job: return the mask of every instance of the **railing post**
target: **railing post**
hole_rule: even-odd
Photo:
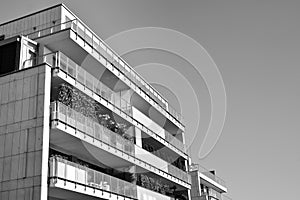
[[[60,69],[60,53],[58,51],[55,53],[56,61],[55,67],[59,67]]]
[[[76,18],[75,22],[76,20],[76,40],[78,36],[78,20]]]
[[[92,35],[91,40],[92,38],[92,54],[94,51],[94,35],[95,34],[91,33]]]

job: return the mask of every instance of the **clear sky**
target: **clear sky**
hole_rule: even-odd
[[[120,32],[135,28],[150,27],[160,27],[175,30],[187,35],[197,41],[206,49],[217,65],[223,78],[227,96],[227,114],[224,128],[218,142],[209,155],[199,161],[197,156],[202,137],[198,137],[191,141],[193,158],[208,168],[216,169],[219,176],[226,180],[229,191],[229,196],[237,200],[270,199],[274,200],[291,199],[299,199],[298,195],[300,175],[300,105],[300,77],[300,41],[299,37],[300,1],[284,0],[262,0],[258,1],[252,0],[187,0],[183,1],[175,0],[95,0],[91,1],[73,0],[74,1],[62,1],[96,32],[100,36],[104,39],[108,38]],[[127,53],[124,58],[135,67],[147,63],[159,63],[173,67],[180,66],[188,68],[189,64],[173,54],[158,50],[146,49]],[[0,21],[3,22],[61,2],[54,0],[28,0],[24,1],[8,0],[2,0],[0,8]],[[210,106],[207,89],[202,79],[197,86],[198,101],[201,111],[200,129],[197,134],[201,135],[207,128],[210,115]],[[195,106],[194,102],[182,97],[186,102],[180,103],[188,106],[181,106],[186,120],[187,129],[186,134],[189,140],[189,133],[197,121],[197,113],[186,112]],[[168,96],[173,96],[167,89],[168,85],[159,83],[159,75],[163,74],[163,69],[157,76],[155,85],[160,91]],[[147,78],[147,67],[136,67],[138,71]],[[180,87],[180,81],[173,81],[176,87]],[[172,82],[172,74],[168,74],[167,79]],[[184,94],[171,91],[179,96]],[[154,69],[153,74],[158,72]]]

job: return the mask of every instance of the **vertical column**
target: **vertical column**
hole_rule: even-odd
[[[47,199],[47,177],[48,161],[49,139],[49,114],[51,69],[47,66],[40,66],[26,69],[6,76],[0,77],[0,165],[0,200],[23,200],[27,199],[34,200]]]
[[[135,128],[135,135],[136,139],[135,137],[136,141],[136,145],[142,148],[142,135],[141,130],[136,127]]]

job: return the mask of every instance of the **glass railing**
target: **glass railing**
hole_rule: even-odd
[[[165,139],[169,142],[174,146],[180,149],[181,150],[186,153],[186,147],[183,143],[183,142],[178,139],[172,135],[172,134],[165,130]]]
[[[180,179],[184,180],[185,182],[189,182],[191,179],[190,175],[186,172],[176,167],[171,164],[168,164],[168,172],[171,174],[173,174]]]
[[[58,58],[58,64],[57,66],[64,71],[78,82],[84,85],[84,86],[88,88],[95,93],[99,95],[117,107],[128,115],[132,116],[132,107],[130,103],[123,99],[121,94],[115,92],[108,87],[88,72],[66,56],[62,53],[60,52],[57,54]]]
[[[168,170],[168,174],[169,173],[180,179],[186,181],[184,182],[189,182],[191,177],[186,171],[182,170],[175,166],[170,163],[170,161],[168,162],[166,158],[162,156],[158,153],[156,153],[160,151],[153,151],[151,152],[147,150],[144,148],[136,146],[138,149],[142,149],[153,155],[159,159],[165,162],[166,164],[167,165],[161,167],[165,167],[166,166]],[[148,155],[144,154],[145,158],[143,159],[147,160],[147,156]],[[174,161],[173,159],[172,162]],[[164,155],[166,155],[165,153]]]
[[[106,44],[86,26],[78,20],[73,20],[70,28],[76,32],[76,33],[94,49],[107,58],[109,62],[113,64],[117,68],[140,88],[144,92],[154,100],[154,103],[160,105],[163,109],[167,111],[178,121],[182,124],[183,122],[183,118],[172,106],[168,105],[167,101],[149,84],[131,67]]]
[[[63,54],[64,53],[59,52],[58,57],[59,55],[59,59],[58,65],[61,69],[77,80],[96,93],[99,94],[113,104],[119,108],[123,111],[125,111],[128,115],[132,116],[131,109],[132,105],[122,98],[120,93],[114,93],[112,90],[102,83],[92,75],[87,72],[83,68],[79,66],[73,61]],[[170,134],[171,133],[166,132],[166,136],[165,138],[168,142],[181,151],[185,153],[186,151],[184,144],[179,140]]]
[[[201,194],[202,197],[205,196],[207,200],[225,200],[221,197],[223,196],[219,193],[218,194],[209,192],[202,191]]]
[[[105,143],[130,155],[137,159],[135,156],[134,144],[130,141],[126,139],[121,136],[98,123],[76,111],[60,102],[56,101],[51,103],[51,120],[58,120],[77,129],[82,132],[87,134],[89,136]],[[188,173],[181,170],[175,167],[170,164],[168,164],[170,171],[167,172],[175,177],[188,183],[191,183],[191,177]],[[146,165],[144,166],[155,167],[139,159],[138,159]],[[158,167],[157,169],[161,171]]]
[[[123,99],[120,93],[116,93],[109,88],[96,78],[65,55],[60,52],[51,53],[38,57],[24,61],[23,66],[30,67],[30,64],[35,63],[39,63],[46,62],[49,66],[53,67],[57,67],[75,79],[75,80],[91,90],[95,93],[102,97],[128,115],[132,117],[132,106],[130,103]],[[173,146],[173,147],[186,154],[186,149],[184,144],[179,140],[170,134],[171,133],[166,132],[166,137],[162,138]],[[147,127],[140,123],[135,120],[139,125],[146,129],[147,129],[147,133],[151,133],[161,138],[162,137],[152,131]]]
[[[51,120],[58,120],[62,122],[71,126],[95,139],[97,139],[109,145],[130,155],[134,156],[135,154],[134,147],[134,143],[124,138],[116,133],[112,131],[90,118],[86,117],[82,114],[76,111],[60,102],[56,101],[51,103]]]
[[[76,163],[68,161],[57,156],[55,156],[50,158],[50,171],[49,178],[57,178],[90,187],[102,190],[116,194],[133,198],[137,200],[137,189],[136,185],[114,177],[100,172],[86,167]]]
[[[88,44],[91,48],[97,51],[100,55],[104,56],[106,61],[108,61],[120,71],[137,86],[140,90],[142,96],[146,96],[146,95],[152,99],[151,103],[161,111],[175,119],[183,126],[184,122],[183,116],[179,113],[160,95],[158,91],[149,84],[131,67],[119,56],[99,37],[95,34],[84,24],[80,20],[77,19],[69,21],[49,27],[41,29],[32,30],[29,32],[24,32],[20,33],[27,36],[32,39],[35,39],[44,36],[66,29],[71,29],[78,35],[82,38],[84,44]]]
[[[226,187],[226,182],[224,180],[217,176],[213,173],[207,169],[202,166],[198,164],[193,164],[191,165],[190,165],[189,169],[190,173],[192,171],[198,171],[211,179],[218,183],[224,187]]]
[[[222,195],[222,200],[234,200],[232,198],[225,195]]]
[[[208,196],[211,197],[215,198],[216,199],[221,200],[222,198],[221,193],[218,192],[210,188],[208,191]]]

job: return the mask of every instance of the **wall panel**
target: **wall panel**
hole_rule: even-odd
[[[0,89],[1,93],[0,98],[0,187],[0,199],[5,200],[16,199],[20,200],[47,199],[47,189],[42,192],[42,188],[47,187],[47,178],[41,178],[42,172],[47,173],[48,154],[49,142],[49,136],[44,137],[45,134],[49,134],[49,111],[44,109],[44,104],[50,105],[50,91],[51,69],[47,66],[40,66],[38,67],[28,68],[24,70],[8,75],[0,77]],[[32,20],[36,20],[32,16]]]

